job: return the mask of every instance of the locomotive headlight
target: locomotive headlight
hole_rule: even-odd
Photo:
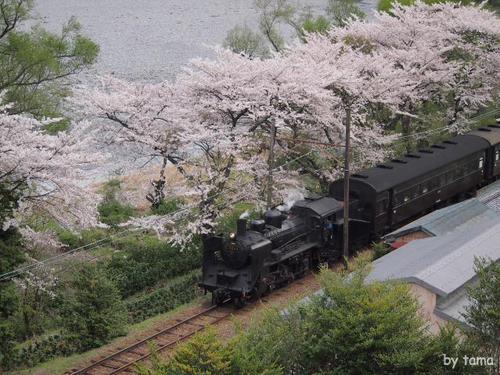
[[[229,238],[232,240],[234,240],[236,237],[235,233],[233,231],[231,234],[230,232]]]

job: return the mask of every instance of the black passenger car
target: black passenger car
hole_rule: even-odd
[[[486,152],[486,160],[484,172],[485,172],[484,177],[485,181],[488,182],[495,180],[500,174],[500,124],[493,124],[491,125],[485,126],[478,129],[469,133],[469,134],[483,139],[487,141],[490,146]]]
[[[377,237],[412,218],[423,214],[436,207],[469,194],[474,194],[478,186],[483,183],[486,165],[486,155],[491,145],[483,138],[469,134],[454,137],[442,143],[410,153],[399,159],[395,159],[368,169],[363,170],[351,176],[350,196],[359,202],[350,215],[352,219],[361,219],[370,223],[369,227],[371,237]],[[332,183],[330,192],[333,197],[339,200],[343,199],[343,179]]]

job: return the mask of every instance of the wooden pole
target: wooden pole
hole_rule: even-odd
[[[273,181],[274,157],[274,150],[276,133],[276,129],[274,121],[271,121],[270,135],[269,156],[268,162],[267,197],[267,209],[272,209],[272,203]]]
[[[346,132],[344,160],[344,214],[343,237],[343,255],[345,260],[347,260],[349,255],[349,195],[350,185],[349,181],[350,175],[350,138],[351,116],[351,108],[350,103],[346,108]]]

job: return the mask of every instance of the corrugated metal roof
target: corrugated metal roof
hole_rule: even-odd
[[[435,236],[443,235],[451,232],[464,230],[470,226],[478,225],[486,228],[495,223],[500,214],[500,180],[499,180],[479,190],[476,198],[473,198],[460,203],[437,210],[408,224],[389,234],[383,238],[389,240],[417,231],[421,231],[429,234]]]
[[[500,259],[500,215],[493,226],[476,225],[462,231],[457,231],[441,236],[418,240],[412,242],[400,248],[373,262],[373,268],[366,281],[399,280],[412,282],[420,285],[441,296],[445,297],[456,291],[475,276],[474,267],[474,257],[477,256],[490,258],[496,261]]]
[[[493,183],[478,191],[477,197],[481,202],[485,204],[492,209],[496,210],[496,211],[500,212],[500,180]]]
[[[478,225],[482,227],[486,228],[496,222],[500,217],[499,212],[492,209],[475,197],[463,202],[437,210],[385,236],[384,239],[391,239],[415,231],[422,231],[435,236],[444,235],[451,232],[465,230],[469,227]]]
[[[466,323],[463,315],[466,311],[467,308],[471,303],[464,288],[461,288],[459,292],[449,298],[441,299],[438,304],[434,310],[435,314],[446,320],[454,320],[460,322],[464,324]]]

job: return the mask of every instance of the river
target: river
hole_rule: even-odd
[[[183,65],[193,58],[214,56],[210,46],[222,44],[229,30],[236,25],[246,25],[257,30],[258,20],[258,13],[254,5],[254,0],[36,0],[35,21],[50,31],[59,32],[64,24],[74,15],[80,22],[84,33],[99,44],[100,52],[97,63],[87,72],[78,76],[79,80],[90,83],[96,75],[112,74],[118,77],[136,81],[158,82],[164,80],[173,80]],[[85,168],[82,185],[105,179],[112,175],[125,173],[141,166],[149,159],[113,146],[106,146],[105,150],[114,156],[101,165],[90,165]],[[328,0],[302,0],[302,3],[293,3],[301,7],[308,6],[314,14],[323,14]],[[361,7],[369,17],[378,0],[360,0]],[[283,30],[289,42],[293,37],[293,30]]]
[[[99,59],[92,73],[111,74],[134,80],[155,81],[173,78],[183,65],[194,57],[209,57],[213,54],[208,46],[221,44],[231,27],[244,24],[257,29],[258,16],[253,0],[36,0],[35,14],[42,26],[51,31],[59,31],[61,27],[71,16],[75,16],[82,24],[84,33],[97,42],[101,49]],[[308,5],[314,14],[324,13],[328,0],[305,0],[297,3],[291,2],[302,7]],[[369,15],[376,4],[376,0],[362,0],[360,6]]]

